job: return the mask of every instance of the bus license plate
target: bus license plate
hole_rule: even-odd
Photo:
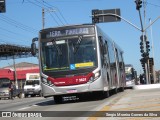
[[[70,89],[72,90],[67,90],[67,93],[76,93],[78,91],[75,89]]]
[[[33,94],[33,92],[29,92],[29,94]]]

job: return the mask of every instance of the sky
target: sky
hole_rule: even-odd
[[[42,8],[45,8],[45,28],[52,27],[56,27],[71,24],[69,25],[75,24],[92,23],[91,12],[94,9],[104,10],[107,9],[114,9],[119,8],[121,11],[121,16],[129,21],[138,27],[141,28],[139,16],[134,0],[6,0],[6,13],[0,13],[0,44],[4,43],[20,45],[29,46],[31,45],[32,38],[38,37],[38,33],[42,28]],[[140,48],[140,37],[142,33],[138,30],[124,21],[122,19],[120,22],[116,22],[100,23],[98,24],[104,32],[118,44],[124,52],[124,58],[125,64],[132,64],[137,72],[139,74],[143,72],[140,61],[141,57]],[[147,29],[147,37],[151,44],[150,43],[150,47],[152,43],[152,40],[154,44],[150,51],[150,58],[153,54],[152,48],[154,48],[155,70],[160,70],[160,20],[157,20],[151,27]],[[141,11],[144,27],[147,27],[149,24],[149,18],[153,21],[160,15],[160,0],[146,0],[146,19],[144,19],[144,8],[142,5]],[[38,63],[38,59],[35,57],[31,57],[18,59],[14,62],[18,63],[23,62]],[[13,64],[13,60],[0,60],[0,68]],[[152,30],[152,38],[151,35],[151,28]]]

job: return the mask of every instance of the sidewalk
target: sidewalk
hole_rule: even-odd
[[[149,84],[145,85],[147,84],[143,85],[136,85],[132,88],[136,90],[145,89],[153,89],[160,88],[160,83],[156,84]]]
[[[104,111],[106,116],[107,117],[90,117],[86,120],[160,120],[160,102],[159,104],[160,98],[160,84],[151,84],[149,85],[136,85],[133,90],[129,91],[119,99],[118,100],[111,103],[112,104],[107,104],[100,109],[99,111]],[[104,116],[104,115],[105,114],[101,115]],[[101,112],[96,112],[99,113]],[[122,117],[119,117],[120,116]]]

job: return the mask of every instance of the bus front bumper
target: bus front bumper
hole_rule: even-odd
[[[101,91],[105,90],[104,89],[104,88],[103,84],[101,80],[97,80],[91,83],[82,84],[69,86],[57,86],[59,87],[55,86],[52,86],[52,87],[42,83],[43,96],[45,97],[46,96],[62,95],[69,94],[85,93],[86,92]]]

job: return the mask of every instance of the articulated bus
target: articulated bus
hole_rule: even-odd
[[[93,24],[84,24],[80,25],[76,25],[53,28],[44,29],[39,32],[39,38],[37,38],[39,44],[38,48],[41,78],[41,83],[43,91],[43,96],[45,97],[54,96],[54,101],[58,103],[62,101],[62,96],[67,95],[73,94],[92,93],[98,93],[105,97],[109,97],[109,91],[113,89],[116,93],[119,90],[123,91],[125,86],[125,68],[123,58],[123,51],[106,35],[102,31],[97,25]],[[33,39],[32,44],[32,54],[36,56],[36,48],[35,39]]]

